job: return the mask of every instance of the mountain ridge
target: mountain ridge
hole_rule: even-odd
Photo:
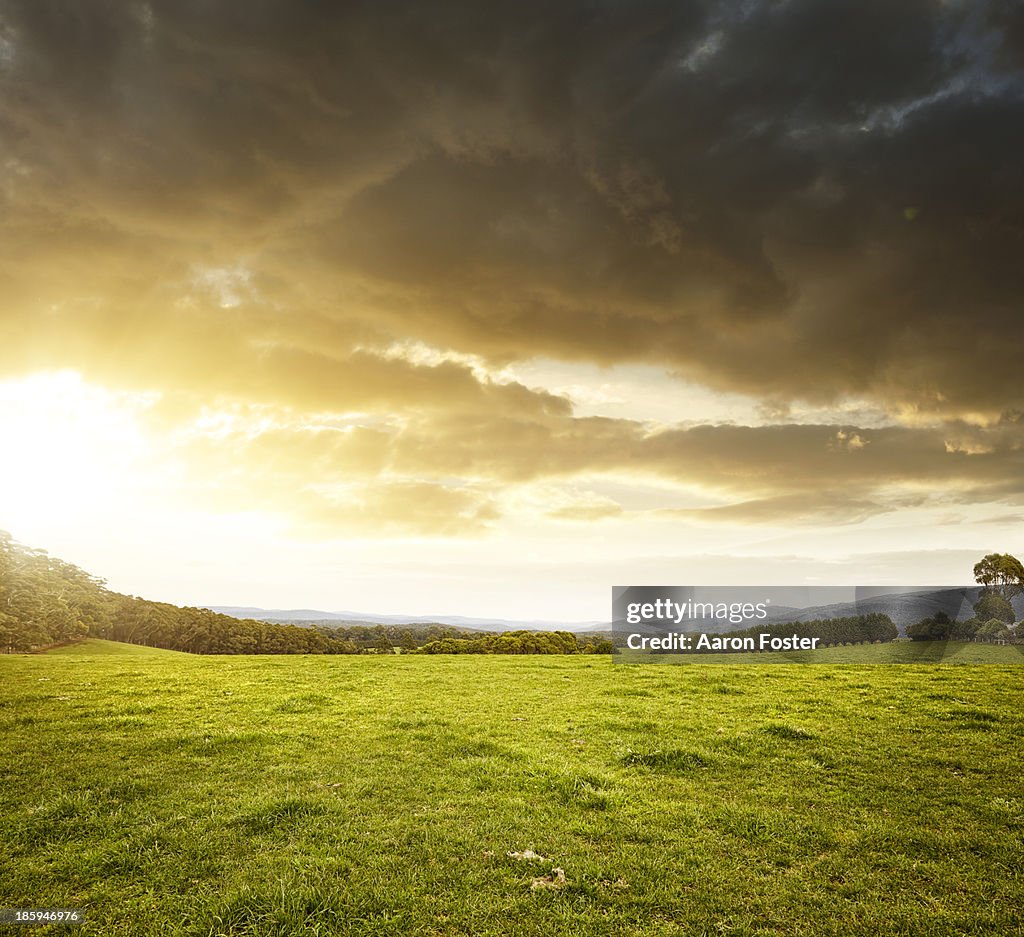
[[[872,595],[852,601],[799,607],[786,605],[772,606],[764,623],[772,624],[854,616],[879,612],[889,615],[902,636],[911,624],[944,611],[952,619],[972,617],[972,607],[982,593],[982,586],[940,587]],[[247,606],[209,606],[203,608],[234,617],[293,624],[335,624],[339,627],[364,625],[440,625],[490,632],[525,630],[584,632],[606,632],[612,630],[612,623],[605,621],[554,622],[545,620],[510,620],[451,615],[391,615],[350,611],[332,612],[314,609],[269,609]],[[705,619],[684,619],[676,626],[678,630],[727,631],[737,629],[735,624],[709,622]],[[1017,596],[1012,603],[1018,618],[1024,616],[1024,596]]]
[[[498,632],[520,630],[531,630],[583,632],[597,630],[610,630],[610,625],[607,621],[552,622],[548,620],[515,620],[480,618],[452,615],[391,615],[350,611],[332,612],[314,609],[269,609],[247,606],[226,606],[204,605],[209,610],[234,617],[282,623],[335,623],[339,626],[350,625],[444,625],[469,629]]]

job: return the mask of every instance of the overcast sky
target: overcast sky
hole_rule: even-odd
[[[1024,552],[1024,13],[1013,0],[737,0],[733,2],[385,3],[195,0],[0,1],[0,528],[108,578],[115,589],[175,602],[584,620],[608,615],[611,585],[638,583],[964,583],[982,552]]]

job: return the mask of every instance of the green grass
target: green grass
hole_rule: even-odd
[[[0,657],[0,720],[3,729],[0,906],[82,906],[88,918],[81,935],[649,935],[1019,934],[1024,817],[1020,764],[1024,668],[1005,666],[623,666],[595,657],[203,657],[92,645],[45,655]],[[530,889],[555,867],[565,870],[565,887]],[[546,860],[516,860],[506,854],[528,848]]]
[[[97,639],[88,639],[84,641],[64,645],[46,652],[47,657],[60,656],[90,657],[101,656],[164,657],[183,657],[181,652]]]
[[[659,662],[683,665],[789,664],[794,663],[827,664],[902,664],[925,663],[1024,665],[1024,644],[992,644],[956,641],[919,641],[900,640],[882,644],[861,644],[820,648],[812,651],[780,652],[680,653],[676,652],[668,655],[623,649],[620,662]]]

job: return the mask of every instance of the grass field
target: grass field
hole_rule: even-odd
[[[774,652],[684,653],[659,654],[655,652],[622,649],[619,663],[661,663],[685,665],[787,664],[798,663],[823,664],[903,664],[926,663],[1024,665],[1024,644],[994,644],[959,641],[898,641],[875,644],[853,644],[820,648],[810,651]]]
[[[1024,791],[1020,771],[1024,668],[1017,666],[622,666],[598,657],[339,656],[335,657],[199,657],[91,642],[40,656],[0,656],[3,794],[1,906],[84,907],[88,923],[67,933],[106,935],[293,935],[1016,934],[1024,905]],[[509,857],[530,848],[544,860]]]

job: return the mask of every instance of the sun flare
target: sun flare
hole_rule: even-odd
[[[145,434],[137,418],[153,401],[152,395],[115,393],[89,384],[75,371],[35,373],[24,378],[0,382],[0,432],[4,455],[0,462],[0,506],[5,522],[22,530],[64,524],[68,521],[127,509],[137,485],[139,464],[148,449]]]

